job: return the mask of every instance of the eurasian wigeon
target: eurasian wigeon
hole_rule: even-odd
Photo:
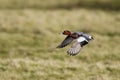
[[[67,36],[60,45],[57,46],[57,48],[62,48],[66,46],[73,41],[73,43],[69,50],[66,52],[70,55],[73,56],[77,54],[81,51],[81,48],[87,44],[88,44],[89,41],[93,40],[93,37],[92,36],[87,34],[88,33],[78,32],[72,32],[68,30],[66,30],[62,32],[63,35],[67,35]]]

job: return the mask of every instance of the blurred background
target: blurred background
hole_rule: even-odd
[[[0,0],[0,79],[3,80],[119,80],[120,78],[120,0]],[[75,56],[71,56],[67,55],[66,51],[71,46],[61,49],[56,49],[56,46],[66,37],[58,34],[64,30],[80,31],[88,33],[94,36],[95,40],[90,42],[87,46],[86,45],[79,54]]]

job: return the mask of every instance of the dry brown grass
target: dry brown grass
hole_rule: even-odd
[[[79,8],[79,7],[94,8],[111,9],[115,10],[116,9],[120,9],[120,1],[118,0],[73,0],[75,1],[71,0],[43,0],[45,1],[41,0],[0,0],[0,9],[24,9],[28,8],[37,9],[44,9],[42,10],[47,9],[61,9],[59,8],[65,9],[63,8],[69,9],[77,7]]]
[[[65,10],[51,10],[53,11],[48,10],[44,11],[40,10],[24,9],[26,10],[0,10],[0,79],[3,80],[74,80],[119,80],[120,78],[120,54],[120,50],[119,52],[120,46],[119,47],[120,42],[119,40],[120,38],[120,28],[119,30],[120,22],[120,12],[114,11],[92,10],[85,9]],[[66,54],[66,49],[70,48],[68,47],[67,47],[63,49],[55,49],[56,46],[63,40],[65,36],[59,35],[58,33],[64,30],[67,29],[74,31],[83,31],[88,33],[94,36],[95,40],[90,43],[89,45],[85,46],[81,53],[76,56],[72,57]]]

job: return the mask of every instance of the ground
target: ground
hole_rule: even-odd
[[[53,10],[47,10],[25,9],[14,9],[10,10],[8,9],[4,9],[0,10],[0,79],[3,80],[74,80],[119,80],[120,78],[120,50],[119,52],[120,46],[120,11],[109,10],[95,9],[79,8],[81,9],[73,9],[69,10],[65,9]],[[94,36],[94,40],[90,42],[87,46],[85,46],[79,54],[75,56],[69,56],[66,52],[70,45],[65,48],[61,49],[56,49],[56,46],[62,42],[62,40],[66,37],[63,35],[58,34],[64,30],[78,31],[82,31],[90,34]]]

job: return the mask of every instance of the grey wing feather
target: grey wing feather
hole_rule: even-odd
[[[68,36],[67,36],[60,45],[57,46],[57,48],[62,48],[66,46],[74,40],[72,37]]]
[[[75,41],[71,47],[67,52],[68,54],[73,56],[79,53],[81,49],[81,46],[79,42]]]
[[[91,35],[85,33],[81,36],[85,37],[88,41],[90,40],[89,36]]]

